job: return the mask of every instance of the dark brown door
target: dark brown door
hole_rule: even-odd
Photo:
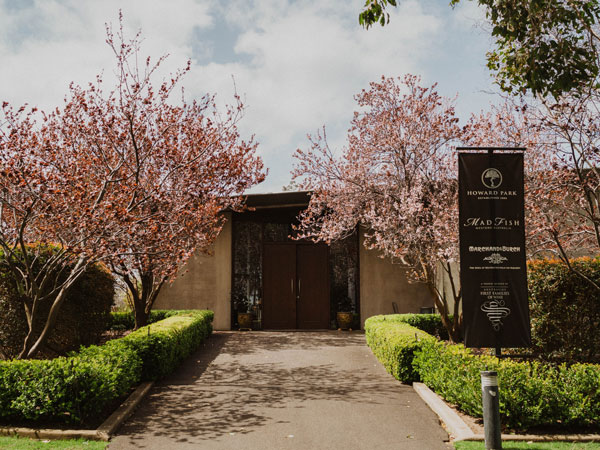
[[[297,249],[297,326],[301,329],[320,329],[329,328],[330,303],[329,298],[328,273],[328,249],[326,245],[308,245],[298,244]]]
[[[262,313],[263,329],[296,329],[296,244],[265,244],[263,258],[263,309]]]
[[[318,329],[329,328],[329,310],[328,249],[326,245],[283,243],[281,244],[265,244],[263,256],[263,301],[262,324],[264,329]]]

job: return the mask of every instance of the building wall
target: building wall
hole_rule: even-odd
[[[231,213],[226,213],[227,221],[212,247],[210,255],[196,254],[192,255],[173,282],[163,287],[154,305],[154,309],[209,309],[214,311],[215,315],[213,326],[215,330],[229,330],[231,326],[230,304],[231,294],[232,264],[232,234]]]
[[[453,313],[454,307],[454,297],[452,291],[452,284],[449,276],[446,270],[445,270],[440,266],[437,271],[437,289],[445,296],[448,306],[449,313]],[[451,263],[452,281],[453,281],[455,291],[460,290],[460,273],[458,263]],[[462,311],[462,302],[459,306],[459,311]]]
[[[381,253],[374,250],[367,250],[364,246],[364,231],[360,230],[359,256],[360,278],[360,312],[363,329],[365,320],[372,316],[382,314],[393,314],[392,301],[398,305],[399,313],[419,313],[421,307],[430,307],[434,305],[434,301],[427,287],[421,283],[409,283],[406,274],[406,270],[397,264],[393,264],[389,258],[380,258]]]

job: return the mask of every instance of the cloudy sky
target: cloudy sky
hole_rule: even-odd
[[[155,57],[170,53],[164,68],[173,72],[191,58],[193,68],[183,81],[188,98],[215,92],[222,103],[231,103],[235,84],[248,108],[239,128],[245,136],[255,134],[269,174],[267,180],[251,192],[274,192],[289,183],[294,150],[307,147],[307,135],[326,125],[330,144],[335,148],[342,149],[355,105],[353,96],[382,76],[400,76],[409,73],[421,75],[426,86],[438,82],[438,91],[447,96],[459,95],[455,105],[462,120],[498,101],[490,75],[485,66],[485,54],[492,44],[481,11],[469,0],[454,9],[449,8],[447,0],[401,0],[401,7],[391,10],[391,23],[385,27],[375,26],[367,31],[359,27],[357,17],[365,0],[128,0],[0,0],[0,100],[17,105],[25,103],[47,109],[60,105],[71,81],[84,85],[101,72],[111,75],[115,60],[105,42],[105,22],[117,24],[119,8],[123,11],[126,29],[130,36],[141,28],[144,39],[141,54]]]

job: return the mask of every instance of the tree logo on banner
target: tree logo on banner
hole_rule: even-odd
[[[487,168],[482,174],[481,179],[483,184],[488,188],[493,189],[497,188],[501,185],[502,181],[502,176],[501,172],[497,169],[493,168]]]

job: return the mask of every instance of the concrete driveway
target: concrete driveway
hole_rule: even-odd
[[[236,449],[405,449],[424,450],[451,449],[447,434],[439,424],[438,419],[409,386],[401,384],[386,372],[365,344],[364,333],[324,331],[320,332],[215,332],[196,353],[189,358],[176,373],[155,385],[134,415],[123,426],[109,445],[109,449]]]

